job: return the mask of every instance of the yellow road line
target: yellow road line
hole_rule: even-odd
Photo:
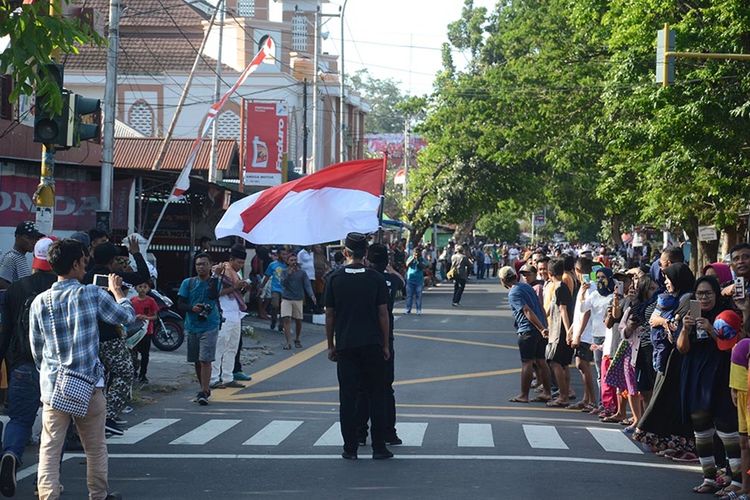
[[[465,340],[444,338],[435,337],[402,333],[395,333],[395,337],[402,337],[444,342],[487,347],[518,350],[518,345],[507,345]]]

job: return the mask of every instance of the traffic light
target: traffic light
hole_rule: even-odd
[[[66,147],[67,128],[69,113],[69,93],[63,89],[63,66],[56,64],[49,64],[45,66],[47,75],[53,81],[57,91],[61,94],[63,105],[60,112],[56,113],[48,108],[48,98],[37,95],[35,102],[34,135],[34,142],[49,144]]]
[[[99,99],[88,98],[80,95],[75,95],[74,103],[71,108],[73,112],[73,117],[72,135],[68,144],[73,147],[79,147],[81,141],[90,140],[97,142],[100,136],[101,125],[101,107]]]

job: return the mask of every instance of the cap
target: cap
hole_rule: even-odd
[[[365,250],[367,247],[367,236],[364,234],[355,232],[347,233],[345,244],[346,248],[353,251],[361,250]]]
[[[716,343],[719,350],[725,351],[733,348],[740,338],[739,336],[742,326],[742,321],[738,314],[731,310],[723,310],[716,318],[713,325],[716,333]]]
[[[15,236],[29,236],[33,237],[40,238],[44,236],[41,232],[39,232],[34,222],[30,221],[26,221],[16,225]]]
[[[32,263],[32,269],[42,271],[53,271],[48,261],[48,250],[52,243],[58,239],[52,235],[48,237],[43,237],[37,241],[34,247],[34,255]]]
[[[380,264],[388,262],[388,250],[386,246],[379,243],[375,243],[368,248],[367,257],[370,262],[374,264]]]
[[[108,265],[113,259],[119,255],[119,250],[113,243],[107,242],[99,245],[94,249],[93,254],[94,262],[98,265]]]
[[[523,274],[529,272],[533,273],[537,272],[537,270],[534,265],[529,264],[525,264],[519,269],[519,273]]]
[[[247,252],[243,245],[233,245],[230,250],[230,257],[236,259],[245,260],[247,256]]]
[[[516,279],[517,275],[513,268],[509,266],[503,266],[498,272],[498,276],[501,281],[508,281]]]
[[[88,234],[84,232],[76,232],[69,236],[69,238],[79,242],[85,246],[83,247],[89,248],[90,246],[90,238]]]

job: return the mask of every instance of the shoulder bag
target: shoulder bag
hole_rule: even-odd
[[[55,351],[59,363],[59,367],[56,380],[50,400],[50,406],[55,410],[66,413],[76,417],[85,417],[88,411],[89,404],[94,390],[96,380],[90,376],[64,367],[61,360],[56,330],[55,318],[52,303],[52,290],[48,290],[46,297],[52,328],[52,333]]]

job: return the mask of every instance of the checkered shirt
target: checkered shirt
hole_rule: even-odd
[[[98,381],[104,374],[104,369],[99,359],[99,332],[97,324],[98,320],[111,324],[128,324],[135,321],[135,313],[128,299],[124,298],[117,303],[103,288],[92,285],[84,285],[76,280],[65,280],[54,283],[51,289],[56,338],[53,337],[53,331],[46,293],[41,294],[33,301],[30,312],[30,338],[34,360],[40,372],[41,400],[49,404],[56,380],[60,362],[68,369],[93,377]],[[59,346],[59,358],[57,351]]]
[[[31,269],[25,254],[14,249],[9,249],[0,259],[0,277],[11,283],[15,282],[23,278],[31,275]]]

